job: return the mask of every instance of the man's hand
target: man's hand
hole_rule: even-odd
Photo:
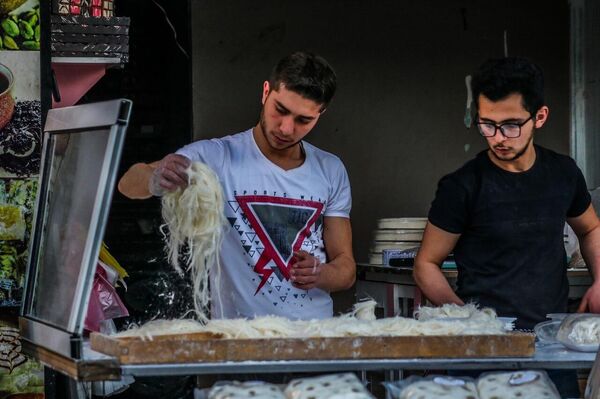
[[[596,282],[587,290],[576,312],[580,312],[600,313],[600,283]]]
[[[308,290],[317,287],[317,283],[319,279],[322,265],[317,257],[313,256],[306,251],[301,250],[301,251],[294,252],[294,257],[295,263],[293,263],[290,271],[291,277],[294,287],[301,289]]]
[[[186,171],[191,163],[189,159],[181,155],[175,154],[169,154],[160,161],[158,165],[154,170],[150,178],[148,188],[151,194],[157,196],[161,196],[168,192],[173,192],[179,187],[183,188],[187,187],[188,181],[188,177]]]

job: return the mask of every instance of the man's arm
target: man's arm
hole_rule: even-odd
[[[578,237],[581,253],[589,270],[593,277],[594,281],[591,287],[586,292],[578,309],[579,312],[589,311],[595,313],[600,313],[600,222],[592,205],[590,205],[586,211],[578,217],[566,219]]]
[[[122,194],[131,199],[144,199],[149,198],[153,195],[159,195],[176,190],[179,187],[187,187],[187,177],[186,170],[190,164],[190,160],[182,155],[174,154],[170,154],[161,160],[149,164],[141,163],[134,164],[123,176],[118,183],[118,189]]]
[[[122,194],[131,199],[146,199],[151,197],[152,195],[149,190],[149,182],[151,177],[159,162],[157,161],[149,164],[138,163],[131,166],[118,182],[118,189]]]
[[[441,265],[446,258],[453,250],[461,234],[454,234],[445,231],[428,222],[425,229],[421,246],[414,263],[413,276],[418,286],[426,297],[435,305],[441,305],[447,303],[451,303],[463,305],[465,304],[454,292],[441,270]]]
[[[324,217],[323,238],[328,259],[327,263],[317,265],[316,259],[305,251],[300,251],[295,254],[298,260],[292,267],[292,280],[297,288],[308,289],[316,287],[328,292],[333,292],[348,289],[354,284],[356,276],[356,266],[352,251],[352,237],[350,219],[342,217]]]

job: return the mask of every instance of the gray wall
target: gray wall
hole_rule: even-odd
[[[572,109],[571,128],[571,152],[585,176],[588,188],[596,188],[600,186],[600,115],[598,111],[600,104],[600,4],[597,0],[571,0],[570,20],[571,24],[571,88]]]
[[[545,69],[547,84],[547,102],[551,110],[549,121],[536,138],[536,142],[563,153],[569,153],[569,11],[567,1],[542,1],[510,0],[489,2],[472,0],[370,1],[313,0],[293,1],[273,0],[239,1],[193,0],[193,54],[194,134],[196,139],[218,137],[249,128],[258,121],[261,86],[277,59],[293,50],[306,49],[323,55],[334,67],[338,75],[339,89],[331,105],[306,140],[341,157],[349,172],[353,195],[352,217],[355,254],[359,262],[366,261],[372,230],[378,217],[426,216],[439,178],[463,164],[486,145],[473,128],[468,131],[463,125],[466,97],[464,78],[486,58],[503,56],[503,31],[507,31],[509,55],[524,55],[532,58]]]

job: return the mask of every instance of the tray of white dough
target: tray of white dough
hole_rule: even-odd
[[[498,319],[493,311],[477,309],[473,304],[458,310],[467,312],[470,316],[446,321],[435,318],[427,320],[399,317],[376,319],[374,315],[375,301],[358,302],[352,312],[334,318],[315,320],[291,320],[281,317],[269,316],[252,319],[218,319],[201,322],[193,320],[158,320],[108,336],[96,333],[91,334],[91,346],[94,350],[116,357],[123,364],[211,362],[261,360],[324,360],[347,359],[450,358],[519,357],[533,356],[535,335],[529,333],[506,331],[504,322]],[[421,311],[435,312],[422,307]]]
[[[588,313],[567,314],[563,319],[556,319],[540,323],[535,328],[536,334],[541,342],[546,343],[561,343],[566,347],[573,350],[587,352],[597,352],[600,346],[600,315]]]

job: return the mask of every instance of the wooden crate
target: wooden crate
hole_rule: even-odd
[[[116,338],[96,333],[91,334],[91,349],[115,357],[123,364],[212,362],[260,360],[323,360],[348,359],[444,358],[524,357],[530,357],[535,353],[534,334],[516,332],[503,335],[469,336],[340,337],[326,338],[224,339],[212,334],[205,333],[157,336],[151,341],[136,337]]]

